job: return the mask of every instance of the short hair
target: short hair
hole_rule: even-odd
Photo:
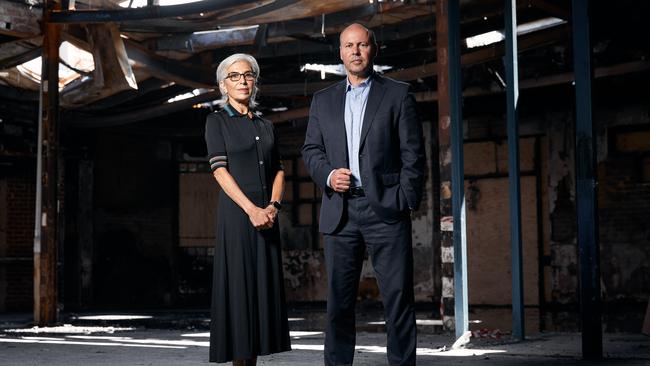
[[[353,25],[357,25],[362,27],[363,28],[367,31],[369,40],[371,44],[373,44],[376,49],[378,46],[375,34],[373,30],[359,23],[352,23],[348,25],[347,25],[339,35],[339,46],[341,46],[340,43],[340,37],[345,30],[346,30]]]
[[[253,72],[259,77],[260,73],[260,68],[255,58],[249,54],[237,53],[226,58],[218,65],[216,73],[217,84],[221,93],[221,98],[217,102],[218,105],[223,108],[228,102],[228,96],[226,90],[222,88],[220,82],[225,80],[227,77],[227,71],[230,66],[239,61],[246,61],[251,67]],[[256,81],[253,86],[249,102],[249,108],[253,108],[258,105],[256,98],[259,89]]]

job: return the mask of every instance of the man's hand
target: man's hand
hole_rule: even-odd
[[[340,193],[347,192],[350,187],[350,182],[351,170],[344,168],[340,168],[333,171],[330,177],[330,187],[335,191]]]

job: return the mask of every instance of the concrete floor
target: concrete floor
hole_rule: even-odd
[[[65,325],[49,328],[33,328],[28,316],[0,314],[0,365],[45,365],[49,366],[106,365],[207,365],[209,337],[207,331],[209,320],[205,313],[187,313],[67,314]],[[495,330],[476,333],[465,349],[448,350],[454,341],[452,334],[440,332],[436,322],[419,313],[418,365],[550,365],[557,366],[580,365],[650,365],[650,337],[638,334],[606,334],[603,343],[606,359],[601,361],[580,361],[580,333],[548,333],[532,335],[524,342],[512,342],[507,335]],[[309,366],[321,365],[324,336],[321,326],[322,313],[304,311],[291,314],[292,343],[293,351],[259,358],[258,365]],[[357,336],[357,351],[354,365],[365,366],[386,365],[385,335],[379,314],[363,314],[358,320],[360,331]]]

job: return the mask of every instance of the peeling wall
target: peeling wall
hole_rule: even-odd
[[[575,177],[574,170],[575,163],[574,152],[575,137],[572,116],[567,113],[555,113],[547,116],[547,137],[548,144],[547,148],[549,159],[548,194],[550,225],[551,281],[551,302],[562,304],[568,304],[577,302],[578,280],[577,276],[578,270],[576,235]]]

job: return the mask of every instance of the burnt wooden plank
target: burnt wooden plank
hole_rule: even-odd
[[[58,80],[59,58],[60,30],[58,26],[48,21],[48,13],[52,8],[60,7],[60,3],[50,0],[45,1],[42,15],[45,20],[42,62],[42,83],[39,137],[37,179],[37,213],[35,217],[36,228],[34,244],[34,322],[40,326],[48,326],[54,324],[58,321],[58,300],[57,261],[58,245],[59,167],[59,101]]]
[[[165,18],[178,17],[220,10],[248,3],[254,2],[257,0],[223,0],[219,1],[203,1],[192,3],[178,5],[164,6],[147,6],[142,8],[101,10],[64,10],[52,12],[52,22],[59,23],[95,23],[118,22],[130,20],[138,20],[158,18]]]
[[[87,29],[90,49],[96,62],[91,78],[71,83],[61,92],[62,102],[66,107],[81,106],[127,89],[137,89],[137,83],[129,62],[123,42],[116,24],[111,23],[107,24],[88,24]]]
[[[6,43],[0,44],[0,70],[7,69],[28,61],[40,56],[42,51],[42,36],[38,36],[27,39],[22,39]]]

